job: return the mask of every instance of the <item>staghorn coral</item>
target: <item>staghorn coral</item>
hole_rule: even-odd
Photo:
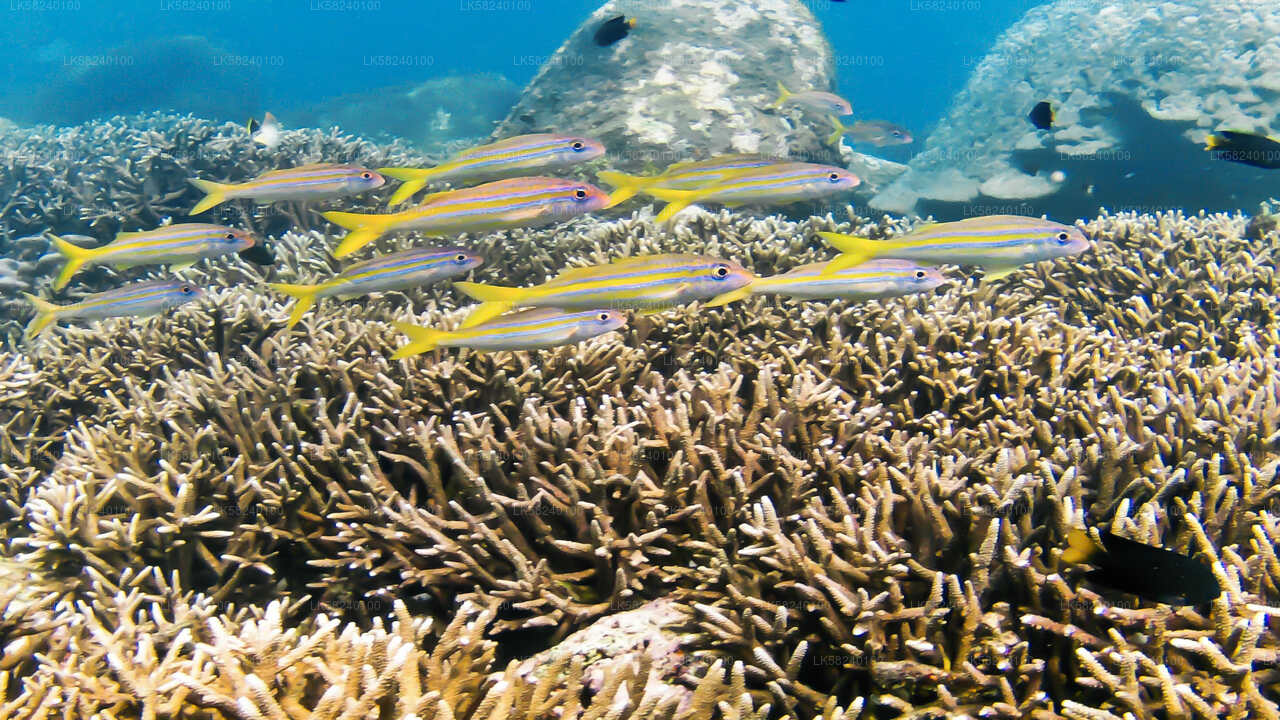
[[[286,333],[287,304],[258,288],[265,271],[237,260],[188,270],[195,282],[217,286],[209,303],[144,321],[109,320],[0,350],[0,472],[4,473],[0,590],[0,714],[9,717],[230,718],[384,717],[565,718],[1143,717],[1275,717],[1280,691],[1274,621],[1280,594],[1280,413],[1274,232],[1244,238],[1245,217],[1118,214],[1085,224],[1097,247],[1076,260],[1034,266],[1000,282],[978,284],[957,272],[937,294],[866,303],[796,303],[759,297],[720,310],[685,309],[636,320],[622,336],[538,353],[441,352],[392,363],[393,320],[456,323],[465,311],[449,288],[434,287],[323,308]],[[724,212],[694,214],[666,235],[641,216],[462,238],[491,258],[480,278],[523,286],[560,270],[630,253],[692,250],[729,256],[766,275],[826,256],[813,231],[850,229],[877,237],[901,221],[757,218]],[[1101,596],[1058,558],[1066,528],[1084,523],[1211,558],[1227,593],[1209,609],[1174,609]],[[278,238],[276,278],[305,280],[333,272],[316,229]],[[636,627],[663,650],[635,647]],[[406,237],[379,240],[384,251],[414,242]]]

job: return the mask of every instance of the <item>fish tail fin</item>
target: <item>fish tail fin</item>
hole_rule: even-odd
[[[777,81],[777,85],[779,92],[779,96],[767,107],[774,108],[781,107],[792,94],[781,81]]]
[[[842,253],[826,265],[821,274],[828,275],[864,263],[879,254],[885,244],[862,237],[830,232],[818,232],[817,234],[833,247]]]
[[[651,188],[648,192],[654,196],[668,203],[654,220],[661,225],[667,223],[676,215],[698,199],[698,194],[694,191],[659,188]]]
[[[388,167],[378,169],[378,172],[386,176],[402,181],[402,185],[394,192],[388,201],[388,206],[394,206],[410,198],[425,187],[431,178],[440,173],[440,168],[422,168]]]
[[[319,292],[333,285],[330,283],[308,284],[294,284],[272,283],[267,286],[276,291],[294,298],[295,302],[286,328],[291,329],[301,320],[302,316],[316,304]]]
[[[35,317],[26,328],[26,337],[33,338],[46,329],[55,322],[60,311],[60,307],[44,299],[29,293],[23,292],[25,299],[33,305],[37,313]]]
[[[1090,536],[1086,529],[1074,528],[1067,534],[1068,548],[1062,553],[1062,560],[1067,563],[1074,564],[1089,562],[1094,558],[1105,551]]]
[[[188,181],[198,189],[206,193],[206,196],[189,211],[188,215],[197,215],[225,202],[229,199],[227,193],[232,185],[194,178]]]
[[[608,207],[613,207],[629,199],[653,183],[654,178],[634,175],[630,175],[615,171],[607,171],[598,172],[598,178],[616,189],[610,194]]]
[[[394,327],[409,337],[410,342],[396,350],[390,358],[394,360],[404,359],[436,349],[443,340],[450,337],[453,333],[423,327],[407,323],[395,322]]]
[[[511,309],[526,297],[526,289],[483,284],[472,282],[461,281],[453,283],[456,288],[473,299],[481,301],[480,305],[476,306],[459,327],[465,329],[477,326]]]
[[[335,211],[329,211],[321,214],[325,219],[350,231],[343,239],[333,253],[333,257],[340,258],[349,255],[375,240],[386,232],[389,222],[387,216]]]
[[[54,249],[66,258],[66,262],[60,271],[53,284],[54,290],[61,290],[69,284],[71,277],[95,256],[96,250],[78,246],[55,235],[50,236]]]
[[[833,127],[833,131],[828,138],[828,144],[834,145],[839,142],[845,131],[845,128],[842,122],[835,116],[831,115],[829,118]]]
[[[246,125],[247,133],[252,136],[262,126],[254,117],[250,117]]]

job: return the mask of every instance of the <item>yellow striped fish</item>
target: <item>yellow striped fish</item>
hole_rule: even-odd
[[[289,319],[288,328],[294,327],[305,313],[321,298],[335,296],[343,299],[368,294],[425,285],[468,272],[483,263],[483,257],[469,250],[457,247],[431,248],[413,248],[413,249],[378,257],[352,265],[330,280],[317,284],[269,284],[271,288],[296,299]]]
[[[199,179],[189,181],[207,195],[190,211],[189,215],[197,215],[232,199],[249,199],[264,205],[279,201],[310,201],[356,194],[381,187],[386,181],[382,175],[369,169],[353,165],[320,163],[266,172],[244,183],[228,184]]]
[[[119,233],[111,243],[98,248],[87,248],[75,245],[57,236],[51,236],[54,249],[68,259],[53,284],[55,291],[64,288],[76,272],[85,267],[102,264],[110,264],[120,267],[153,264],[173,264],[174,269],[182,269],[201,259],[231,253],[239,252],[255,245],[256,237],[248,231],[219,225],[196,223],[172,224],[148,231]]]
[[[503,180],[468,188],[437,193],[426,197],[423,204],[403,211],[386,214],[362,214],[342,212],[324,212],[323,217],[350,231],[332,254],[340,258],[351,254],[384,234],[396,231],[416,230],[431,236],[443,236],[471,232],[520,227],[537,227],[564,220],[606,207],[608,195],[598,188],[583,182],[545,177],[529,177]]]
[[[478,326],[453,332],[442,331],[406,323],[394,323],[395,327],[410,337],[410,343],[395,352],[391,359],[402,359],[441,347],[465,347],[480,350],[524,350],[545,348],[574,343],[622,328],[627,324],[626,316],[621,311],[610,309],[599,309],[568,311],[552,308],[534,308],[498,317]]]
[[[692,203],[707,201],[721,204],[731,208],[749,204],[783,204],[803,200],[810,200],[850,191],[860,184],[860,179],[846,169],[816,164],[791,162],[733,171],[722,181],[695,190],[680,190],[650,186],[645,192],[669,203],[654,220],[663,224]]]
[[[530,134],[509,138],[467,150],[433,168],[414,168],[396,167],[380,168],[378,172],[405,182],[390,198],[389,205],[393,206],[411,197],[431,182],[467,182],[481,180],[493,180],[566,167],[598,158],[606,152],[604,146],[597,141],[578,136],[551,134]]]
[[[795,92],[790,91],[783,83],[778,82],[779,97],[768,107],[775,108],[792,105],[841,116],[846,116],[852,114],[852,109],[849,101],[833,93],[817,90],[807,90]]]
[[[978,265],[988,270],[985,277],[993,279],[1008,275],[1020,265],[1078,254],[1089,248],[1089,241],[1079,229],[1044,219],[1005,215],[990,215],[949,222],[928,224],[896,238],[880,241],[838,233],[822,232],[817,233],[843,254],[828,263],[826,273],[833,273],[865,262],[874,257],[889,257],[935,264]]]
[[[656,311],[699,300],[706,300],[708,306],[717,306],[746,296],[745,289],[754,278],[751,272],[731,261],[708,256],[685,254],[663,254],[625,258],[606,264],[566,270],[544,284],[528,288],[517,288],[458,281],[454,287],[482,302],[463,323],[462,328],[474,327],[514,307],[533,306],[568,308],[629,308]]]
[[[890,297],[929,291],[946,282],[945,277],[936,268],[902,260],[882,259],[874,260],[827,275],[822,273],[830,261],[805,264],[780,275],[760,278],[754,281],[749,288],[751,294],[778,294],[805,299],[819,299],[836,298],[863,300]]]
[[[646,177],[629,175],[614,171],[603,171],[598,174],[600,180],[616,188],[609,198],[611,208],[652,187],[682,190],[698,189],[725,180],[731,171],[777,164],[781,161],[754,154],[719,155],[705,160],[678,163],[670,166],[659,175]]]
[[[143,317],[157,314],[203,297],[205,291],[189,283],[179,280],[158,280],[141,282],[102,292],[89,295],[79,302],[63,305],[56,305],[44,299],[28,293],[23,293],[26,298],[36,308],[37,314],[26,330],[27,337],[34,337],[58,321],[68,319],[95,319],[126,316]]]

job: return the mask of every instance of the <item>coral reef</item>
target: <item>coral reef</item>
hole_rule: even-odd
[[[581,133],[598,139],[611,149],[610,166],[630,173],[663,168],[675,162],[729,153],[754,153],[873,170],[876,185],[885,184],[897,175],[898,164],[831,147],[824,141],[830,131],[825,116],[766,108],[776,98],[779,79],[794,89],[831,89],[835,80],[833,51],[808,7],[798,0],[770,0],[729,6],[712,0],[664,0],[641,3],[611,0],[595,11],[545,63],[493,137],[548,131]],[[591,39],[602,22],[621,13],[636,19],[638,25],[626,38],[609,47],[599,47]]]
[[[1280,688],[1274,620],[1280,595],[1280,415],[1275,232],[1244,238],[1245,217],[1121,214],[1086,224],[1097,246],[1079,259],[1036,265],[995,284],[956,277],[936,294],[865,303],[793,303],[758,297],[728,308],[641,317],[620,336],[534,354],[443,352],[392,363],[393,321],[457,323],[465,312],[450,291],[434,288],[370,299],[352,313],[323,309],[286,334],[287,304],[255,289],[261,270],[238,262],[189,270],[195,282],[220,285],[211,303],[150,320],[65,329],[29,347],[0,352],[0,471],[4,472],[0,681],[6,718],[41,718],[62,707],[72,717],[238,718],[847,718],[862,717],[1277,718]],[[494,260],[481,279],[531,285],[559,269],[629,253],[696,250],[738,259],[764,275],[824,257],[815,230],[882,234],[887,222],[760,219],[725,212],[695,214],[667,235],[642,217],[464,239]],[[1209,556],[1226,592],[1210,607],[1174,609],[1101,596],[1058,560],[1067,528],[1087,521],[1139,540]],[[319,233],[293,233],[277,241],[281,278],[305,280],[331,271]]]
[[[1254,206],[1266,197],[1267,171],[1216,160],[1202,149],[1207,133],[1223,128],[1254,132],[1276,132],[1275,117],[1280,108],[1280,5],[1256,0],[1191,0],[1175,3],[1153,0],[1107,3],[1060,0],[1035,7],[1005,33],[976,68],[919,155],[910,160],[908,172],[873,198],[872,207],[883,211],[934,213],[945,219],[997,211],[978,208],[1026,206],[1019,214],[1092,215],[1101,204],[1114,210],[1188,207],[1222,209]],[[1042,100],[1053,101],[1058,114],[1053,129],[1039,132],[1025,119],[1030,108]],[[1193,25],[1201,31],[1188,36],[1184,29]]]

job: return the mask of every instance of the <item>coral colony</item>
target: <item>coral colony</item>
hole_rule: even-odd
[[[833,236],[860,252],[868,241],[931,237],[923,222],[860,214],[844,195],[786,216],[717,206],[658,223],[644,184],[614,172],[613,196],[635,204],[606,210],[607,190],[590,185],[591,209],[496,220],[436,239],[405,229],[364,233],[359,266],[332,256],[346,234],[319,213],[348,220],[385,215],[391,188],[360,188],[330,205],[292,196],[265,207],[229,199],[197,220],[250,232],[266,255],[208,254],[171,285],[169,269],[85,263],[56,302],[83,308],[154,288],[201,297],[180,303],[149,295],[147,317],[94,317],[24,338],[33,311],[21,292],[47,299],[64,263],[49,233],[83,246],[184,222],[203,194],[190,179],[242,184],[271,170],[332,163],[364,169],[433,168],[446,158],[326,130],[286,127],[267,148],[239,126],[165,114],[117,117],[64,128],[0,128],[0,182],[6,190],[0,253],[0,720],[913,720],[927,718],[1161,720],[1280,718],[1280,382],[1278,226],[1271,203],[1256,214],[1107,212],[1052,230],[1078,254],[919,267],[876,256],[881,272],[920,273],[918,291],[786,295],[786,283],[825,283]],[[745,57],[741,76],[725,66],[736,53],[680,46],[704,82],[693,104],[669,86],[662,53],[625,52],[657,42],[652,18],[605,46],[592,40],[606,6],[562,47],[621,54],[618,73],[654,80],[652,113],[603,93],[604,147],[636,149],[614,164],[598,158],[558,174],[575,188],[611,170],[653,177],[677,161],[818,147],[831,128],[825,115],[800,124],[793,106],[765,109],[777,89],[745,42],[712,36]],[[728,259],[740,287],[684,304],[691,282],[632,305],[605,308],[611,331],[542,349],[481,351],[461,343],[393,358],[409,327],[459,329],[478,306],[460,290],[542,287],[554,278],[586,283],[595,265],[660,254]],[[1173,564],[1197,562],[1197,604],[1150,600],[1139,584],[1109,588],[1071,555],[1111,551],[1127,540]],[[728,19],[820,59],[786,80],[828,89],[833,53],[800,3],[764,0]],[[492,140],[547,130],[588,111],[548,89],[561,75],[602,73],[598,65],[546,64]],[[915,203],[932,155],[911,169],[830,147],[802,157],[860,177],[863,201],[902,175],[888,194]],[[754,83],[757,102],[742,125],[702,123],[693,152],[645,167],[691,118],[734,111],[719,93],[737,80]],[[480,214],[549,190],[542,181],[450,197]],[[533,323],[554,311],[522,298],[494,303]],[[1008,187],[974,177],[960,203]],[[396,282],[404,260],[432,284]],[[723,32],[699,13],[690,37]]]
[[[1091,253],[1024,268],[1015,279],[981,284],[955,271],[938,293],[864,302],[782,302],[760,295],[723,310],[682,309],[637,319],[621,336],[531,354],[447,351],[393,363],[394,321],[461,321],[463,300],[441,285],[418,290],[381,295],[354,312],[313,311],[289,334],[287,304],[258,287],[266,271],[238,260],[197,265],[186,274],[214,298],[151,320],[112,320],[62,331],[0,355],[0,463],[5,473],[2,716],[33,719],[70,706],[80,716],[212,718],[785,717],[1275,717],[1277,642],[1267,626],[1280,576],[1276,546],[1277,342],[1270,305],[1280,293],[1274,272],[1256,260],[1280,248],[1275,232],[1245,240],[1243,217],[1122,214],[1087,223]],[[762,277],[828,258],[817,231],[881,236],[887,225],[719,213],[692,215],[668,235],[640,216],[474,236],[473,250],[501,261],[475,272],[480,280],[532,286],[565,267],[602,263],[618,253],[701,252],[746,259]],[[1122,535],[1210,558],[1225,591],[1208,606],[1178,608],[1100,593],[1060,560],[1067,531],[1101,515]],[[209,159],[192,153],[183,133],[223,142],[222,155],[253,157],[249,140],[192,120],[142,118],[65,131],[134,139],[165,146],[177,177]],[[319,218],[300,215],[301,225],[275,241],[277,279],[310,283],[334,272]],[[309,131],[288,141],[300,160],[317,145],[352,163],[379,155],[357,141]],[[114,182],[90,208],[147,213],[130,184]],[[83,287],[99,290],[147,271],[99,269]],[[37,284],[48,284],[57,268],[36,258]],[[385,237],[380,251],[407,249],[410,238]],[[194,187],[170,202],[192,204]]]

